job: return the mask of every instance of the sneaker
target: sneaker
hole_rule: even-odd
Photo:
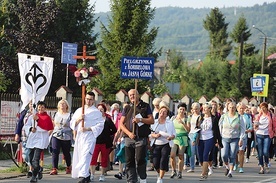
[[[66,167],[66,174],[71,174],[71,165],[70,167]]]
[[[208,174],[209,176],[213,174],[213,170],[210,166],[208,169],[209,170]]]
[[[191,169],[186,172],[188,173],[193,173],[194,171],[195,170]]]
[[[266,167],[265,170],[266,173],[269,173],[270,171],[269,167]]]
[[[154,171],[154,167],[152,166],[147,169],[149,171]]]
[[[236,163],[233,168],[233,171],[236,171],[238,167],[238,165]]]
[[[53,168],[51,172],[50,171],[50,175],[57,175],[58,173],[56,168]]]
[[[223,175],[227,176],[229,172],[229,169],[226,169],[225,172],[225,174]]]
[[[27,179],[28,178],[32,177],[32,171],[28,171],[27,175]]]
[[[157,183],[163,183],[163,179],[159,177],[157,179]]]
[[[119,162],[117,161],[113,164],[118,165],[119,165]]]
[[[120,173],[114,175],[115,178],[116,176],[116,178],[121,180],[123,176],[122,173],[118,172]]]
[[[147,180],[145,179],[140,179],[140,183],[147,183]]]
[[[240,168],[239,171],[239,173],[244,173],[243,168]]]
[[[32,177],[30,181],[31,182],[37,182],[37,178],[33,176]]]
[[[89,183],[90,181],[90,174],[89,176],[85,178],[81,177],[78,182],[79,183]]]
[[[203,181],[207,179],[207,176],[205,175],[201,175],[200,180],[198,181]]]
[[[232,174],[230,172],[227,176],[228,178],[232,178]]]
[[[90,176],[90,181],[93,182],[94,180],[94,175],[92,173]]]
[[[170,177],[170,178],[174,178],[177,174],[176,175],[176,171],[172,171],[172,173]]]
[[[249,158],[246,158],[245,163],[248,163],[249,162]]]
[[[186,170],[187,169],[187,165],[184,165],[183,170]]]
[[[40,169],[37,175],[38,180],[41,180],[43,177],[43,173],[42,175],[43,169],[41,166]]]
[[[181,179],[182,177],[182,173],[180,172],[179,171],[177,175],[178,179]]]
[[[105,180],[105,176],[104,175],[100,175],[99,180],[100,182],[104,182]]]

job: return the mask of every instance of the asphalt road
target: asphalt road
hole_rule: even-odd
[[[224,168],[220,168],[214,169],[214,174],[208,177],[207,182],[216,183],[223,183],[221,182],[230,183],[276,183],[276,163],[273,159],[271,162],[272,166],[268,174],[261,174],[263,175],[258,174],[259,168],[257,165],[257,160],[255,156],[251,157],[251,158],[249,163],[245,163],[244,168],[244,173],[233,172],[233,178],[224,177]],[[196,167],[195,172],[193,173],[187,173],[186,171],[181,174],[183,175],[182,179],[170,179],[170,173],[172,172],[167,172],[164,178],[163,182],[166,183],[192,183],[199,182],[199,178],[201,173],[201,167]],[[59,172],[59,174],[54,176],[45,171],[43,175],[43,179],[38,181],[42,183],[74,183],[79,182],[75,179],[71,179],[70,175],[66,175],[65,172]],[[121,180],[116,179],[114,176],[118,171],[118,166],[114,165],[114,171],[109,171],[105,182],[114,183],[119,183],[126,182],[126,179],[124,178]],[[19,183],[17,182],[23,183],[27,183],[31,180],[25,176],[14,178],[0,180],[1,183]],[[150,183],[155,183],[157,176],[156,172],[152,171],[148,171],[148,175],[147,182]],[[101,171],[96,171],[94,182],[99,182],[98,179]],[[51,157],[45,157],[45,164],[50,162]]]

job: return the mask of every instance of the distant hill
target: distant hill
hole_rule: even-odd
[[[151,21],[150,27],[159,27],[159,29],[155,44],[156,48],[163,48],[164,53],[161,59],[165,57],[165,52],[169,49],[175,49],[180,51],[189,60],[203,60],[208,50],[209,40],[208,32],[203,27],[203,21],[210,12],[211,8],[202,8],[198,9],[190,8],[168,7],[164,7],[162,8],[157,8],[155,12],[155,18]],[[263,42],[262,37],[265,37],[257,30],[251,27],[254,25],[263,31],[267,36],[273,39],[268,39],[267,47],[269,47],[276,44],[276,2],[274,3],[265,3],[262,5],[256,5],[252,7],[238,7],[220,8],[220,10],[224,15],[228,24],[229,22],[228,33],[231,32],[239,17],[243,14],[247,21],[248,26],[251,30],[252,36],[248,42],[252,43],[259,49],[261,49]],[[96,15],[103,24],[108,25],[107,17],[111,12],[106,13],[97,13]],[[99,23],[96,23],[95,32],[100,32]]]

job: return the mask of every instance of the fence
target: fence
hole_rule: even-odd
[[[0,93],[0,140],[2,139],[6,139],[9,137],[13,137],[14,135],[16,125],[19,117],[21,105],[21,101],[20,96],[19,94],[4,93]],[[50,96],[46,96],[44,101],[47,105],[47,108],[49,115],[53,115],[57,108],[57,104],[60,99],[61,101],[61,97]],[[71,111],[73,112],[78,108],[81,106],[81,97],[74,97],[72,98],[72,102]]]

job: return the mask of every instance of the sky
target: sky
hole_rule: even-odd
[[[152,0],[151,3],[152,7],[157,7],[155,8],[171,6],[174,7],[181,7],[202,8],[212,8],[216,7],[220,8],[227,7],[233,7],[235,6],[240,7],[244,7],[253,6],[256,4],[262,5],[265,2],[269,3],[274,2],[276,2],[276,0]],[[90,3],[95,3],[95,13],[104,12],[110,11],[109,4],[110,4],[110,0],[90,0]]]

